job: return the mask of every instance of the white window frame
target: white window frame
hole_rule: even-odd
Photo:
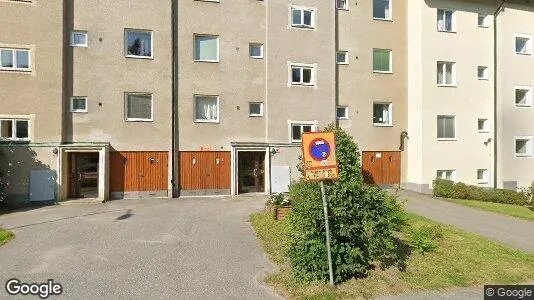
[[[70,98],[70,112],[75,113],[87,113],[88,111],[88,104],[87,97],[83,96],[74,96]],[[85,101],[85,108],[84,110],[78,109],[74,109],[74,99],[84,99]]]
[[[489,68],[486,66],[478,66],[477,69],[477,79],[480,80],[489,80]],[[481,78],[479,73],[482,68],[483,70],[483,75]]]
[[[290,9],[290,14],[289,14],[291,27],[296,28],[301,28],[314,29],[316,26],[316,8],[311,7],[297,6],[291,6]],[[296,10],[300,10],[301,12],[301,23],[293,23],[293,11],[295,11]],[[310,25],[304,24],[304,11],[310,11],[311,13],[311,21],[310,19],[311,24]]]
[[[0,132],[2,124],[1,121],[9,121],[13,122],[12,125],[12,133],[11,131],[12,138],[4,138],[0,137],[0,141],[31,141],[31,124],[32,126],[31,120],[29,117],[25,118],[21,117],[9,116],[0,115]],[[26,138],[17,138],[16,135],[16,122],[18,121],[27,121],[28,123],[28,137]]]
[[[380,101],[376,101],[378,102],[373,102],[372,115],[373,126],[378,127],[392,127],[393,125],[393,104],[392,102]],[[374,120],[374,109],[375,105],[388,105],[389,123],[375,123]]]
[[[338,50],[340,51],[336,51],[336,64],[341,65],[348,65],[349,63],[349,58],[348,51]],[[341,63],[338,59],[338,55],[341,55],[339,54],[344,55],[344,61],[341,61]]]
[[[264,44],[258,43],[249,43],[249,57],[253,59],[263,59],[264,57]],[[260,49],[260,55],[258,56],[253,56],[252,53],[252,48],[254,47],[259,47]]]
[[[534,152],[533,147],[534,149],[534,137],[530,136],[516,136],[514,137],[514,141],[513,148],[514,146],[513,152],[515,157],[518,158],[529,158],[533,156]],[[517,148],[517,141],[519,140],[526,140],[527,142],[527,152],[523,154],[522,153],[518,153],[516,152]]]
[[[483,28],[488,28],[490,27],[489,23],[489,15],[480,14],[480,12],[477,17],[477,21],[478,27]],[[484,18],[483,19],[482,24],[480,22],[480,17]]]
[[[477,169],[476,177],[477,179],[477,183],[480,184],[485,184],[489,183],[489,170],[487,169]],[[480,171],[482,171],[482,178],[478,178],[480,177],[478,176]]]
[[[154,98],[152,93],[134,92],[126,92],[124,95],[124,120],[127,122],[153,122],[154,120]],[[128,95],[139,95],[150,96],[151,98],[151,118],[149,119],[137,118],[129,118],[128,115]]]
[[[392,21],[393,19],[393,10],[392,1],[390,0],[386,0],[389,1],[389,18],[383,18],[375,17],[374,14],[374,1],[376,0],[372,0],[371,6],[372,5],[371,9],[373,10],[373,19],[375,20],[388,21]]]
[[[316,72],[317,68],[317,64],[310,64],[296,63],[288,62],[288,86],[315,86],[317,82]],[[301,81],[299,82],[293,82],[293,68],[301,68]],[[303,73],[302,69],[311,69],[311,75],[310,82],[308,83],[303,82]]]
[[[193,112],[193,117],[194,123],[216,123],[214,124],[220,123],[221,116],[220,113],[221,109],[220,108],[220,97],[221,96],[217,95],[193,94],[193,98],[194,103]],[[197,97],[205,97],[216,98],[217,102],[217,118],[215,119],[197,119],[196,111],[197,103]]]
[[[220,39],[219,35],[207,34],[194,34],[193,41],[193,60],[196,62],[205,62],[216,63],[220,62]],[[209,60],[197,59],[196,56],[196,38],[198,37],[211,37],[216,38],[217,44],[217,56],[216,60]]]
[[[456,70],[456,62],[446,61],[437,61],[436,64],[436,70],[438,73],[438,64],[442,63],[442,68],[441,72],[443,73],[443,78],[445,82],[446,76],[446,65],[448,64],[452,64],[451,73],[451,78],[452,82],[450,84],[444,83],[439,83],[438,81],[437,86],[440,87],[454,87],[457,85]],[[438,77],[436,72],[436,82]]]
[[[349,107],[345,105],[340,105],[336,107],[336,118],[339,120],[348,120],[349,118]],[[338,110],[340,109],[342,109],[344,110],[344,114],[345,116],[340,117],[338,114]]]
[[[441,179],[450,180],[455,182],[456,180],[456,170],[452,169],[447,169],[449,170],[436,170],[436,177],[437,179]],[[447,173],[449,173],[450,171],[450,179],[447,179]]]
[[[489,120],[486,118],[478,118],[477,121],[477,128],[478,132],[483,133],[489,133],[490,131],[489,124]],[[483,120],[483,128],[481,129],[479,125],[481,120],[482,122]]]
[[[348,10],[348,8],[349,0],[342,0],[344,4],[340,8],[339,4],[339,0],[336,0],[336,8],[339,10]]]
[[[514,86],[513,92],[514,92],[513,96],[514,102],[515,107],[532,107],[532,105],[533,91],[531,86]],[[519,90],[527,90],[527,93],[526,98],[527,96],[526,103],[524,104],[518,104],[517,102],[516,95],[516,91]]]
[[[32,51],[28,48],[16,48],[4,47],[0,47],[0,51],[12,51],[13,67],[2,67],[1,64],[1,54],[0,57],[0,70],[3,71],[14,71],[27,72],[31,72],[32,70]],[[18,68],[17,65],[17,61],[16,52],[18,51],[23,51],[28,53],[28,68]]]
[[[457,141],[457,132],[456,130],[457,120],[455,115],[437,115],[436,118],[436,137],[438,141]],[[442,138],[438,137],[438,132],[437,121],[439,118],[440,117],[452,117],[454,122],[454,137],[450,138]]]
[[[249,102],[249,117],[263,117],[264,115],[264,106],[263,102]],[[260,112],[259,114],[255,114],[251,113],[250,108],[251,104],[252,105],[254,104],[259,104],[260,106]]]
[[[125,28],[124,33],[124,45],[125,57],[129,58],[142,59],[153,59],[154,57],[154,32],[151,30],[136,29],[130,28]],[[128,34],[129,32],[136,33],[134,32],[141,33],[150,33],[151,39],[151,55],[149,56],[144,56],[132,55],[128,54]]]
[[[533,53],[533,43],[532,36],[524,34],[514,34],[514,37],[513,50],[516,55],[522,55],[531,56]],[[519,38],[527,39],[526,51],[525,53],[521,52],[517,52],[516,45],[518,37]]]
[[[393,72],[393,53],[392,49],[373,48],[373,72],[375,73],[388,74],[392,74]],[[387,71],[375,70],[374,67],[374,54],[375,50],[386,51],[390,52],[389,53],[389,70]]]
[[[443,32],[456,33],[456,11],[449,9],[444,9],[438,8],[436,11],[436,28],[438,32]],[[445,18],[446,12],[451,12],[451,30],[446,30],[446,28],[443,30],[442,31],[439,27],[439,18],[438,18],[440,11],[442,11],[442,15],[444,19],[445,24],[446,24],[446,20]]]
[[[317,128],[318,122],[317,120],[311,121],[299,121],[289,120],[287,121],[288,125],[289,142],[292,143],[300,143],[303,141],[301,140],[294,140],[292,135],[292,131],[293,125],[308,126],[312,126],[311,131],[312,132],[317,132]]]
[[[71,33],[71,44],[69,44],[73,47],[88,47],[88,32],[86,31],[73,30]],[[74,38],[76,34],[80,34],[85,36],[85,44],[75,44],[75,38]]]

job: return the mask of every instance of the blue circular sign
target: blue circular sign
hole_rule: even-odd
[[[317,161],[322,161],[328,159],[331,153],[331,148],[329,144],[325,139],[319,138],[320,139],[316,139],[311,142],[309,152],[312,158]]]

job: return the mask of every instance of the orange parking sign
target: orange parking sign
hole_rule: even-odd
[[[303,159],[305,180],[311,181],[334,180],[338,178],[338,167],[336,153],[335,134],[332,132],[320,132],[316,133],[303,133],[302,138]]]

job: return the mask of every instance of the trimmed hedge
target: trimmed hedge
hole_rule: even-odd
[[[433,195],[438,197],[460,199],[474,200],[478,201],[509,204],[518,205],[522,206],[527,204],[527,197],[522,193],[511,190],[501,189],[485,188],[469,185],[462,183],[456,183],[449,180],[437,179],[433,181]]]

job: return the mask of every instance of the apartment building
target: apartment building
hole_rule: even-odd
[[[445,178],[481,186],[515,188],[527,185],[534,179],[532,96],[533,33],[528,29],[534,18],[532,5],[509,0],[500,7],[491,1],[407,0],[365,0],[357,3],[345,0],[196,1],[158,0],[80,1],[0,0],[0,28],[11,28],[0,35],[0,148],[4,156],[0,160],[9,203],[20,204],[36,201],[154,197],[284,192],[300,175],[297,169],[302,132],[316,131],[334,122],[352,134],[361,148],[363,173],[368,183],[398,185],[408,189],[429,193],[434,178]],[[21,15],[27,16],[35,21],[25,22]]]

